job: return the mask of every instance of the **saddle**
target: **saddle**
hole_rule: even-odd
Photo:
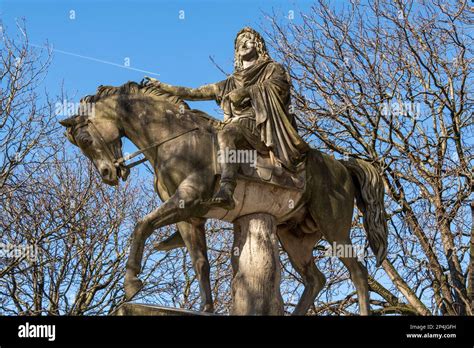
[[[300,191],[304,191],[306,179],[306,159],[299,163],[296,168],[295,173],[277,164],[275,164],[270,155],[265,155],[253,150],[241,150],[237,150],[237,154],[233,154],[237,157],[239,156],[239,151],[243,154],[249,154],[242,151],[253,151],[256,153],[256,162],[254,157],[253,159],[253,163],[246,163],[250,161],[240,161],[236,160],[239,164],[239,169],[237,174],[237,178],[243,178],[248,180],[259,181],[285,188],[288,188]],[[214,142],[214,162],[215,174],[219,175],[222,174],[222,169],[218,154],[218,147],[217,142]]]

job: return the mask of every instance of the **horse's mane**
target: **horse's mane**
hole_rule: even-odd
[[[188,104],[180,97],[164,91],[158,87],[151,84],[140,84],[133,81],[130,81],[118,87],[110,86],[98,86],[96,95],[87,95],[80,100],[81,103],[94,103],[104,98],[117,95],[120,96],[132,94],[139,94],[156,97],[164,101],[168,102],[177,107],[184,107],[184,109],[189,111],[196,115],[206,119],[210,124],[214,125],[221,122],[220,121],[199,110],[191,110]]]
[[[85,102],[88,103],[92,102],[96,102],[103,98],[116,95],[136,94],[151,95],[155,96],[165,101],[167,101],[177,106],[183,105],[185,108],[189,109],[189,105],[185,102],[179,97],[166,92],[159,88],[150,84],[139,84],[133,81],[130,81],[118,87],[110,86],[106,86],[100,85],[97,89],[97,93],[94,95],[88,95],[81,99],[81,102]]]

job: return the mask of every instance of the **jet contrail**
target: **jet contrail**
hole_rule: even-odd
[[[152,75],[159,76],[160,74],[140,69],[129,67],[119,64],[99,59],[92,57],[82,55],[53,48],[48,46],[32,44],[30,42],[30,45],[35,47],[42,48],[50,48],[52,51],[60,53],[89,60],[106,64],[126,69],[141,72]]]

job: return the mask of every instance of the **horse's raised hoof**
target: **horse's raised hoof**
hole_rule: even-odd
[[[124,284],[125,296],[126,301],[131,301],[138,293],[143,287],[143,282],[139,279],[135,277],[136,278],[134,278],[130,280],[126,280]]]
[[[203,312],[210,313],[214,313],[214,309],[213,304],[206,304],[202,306],[201,305],[200,311]]]

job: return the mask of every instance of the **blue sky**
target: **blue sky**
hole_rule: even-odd
[[[93,94],[98,85],[120,85],[130,80],[140,81],[146,73],[123,68],[73,55],[79,55],[105,61],[124,66],[128,61],[131,68],[157,73],[160,80],[168,83],[193,87],[222,80],[225,76],[212,63],[208,56],[213,55],[216,62],[228,72],[232,72],[233,44],[236,33],[246,25],[256,28],[265,23],[263,12],[279,11],[286,16],[291,9],[295,12],[297,20],[299,10],[307,9],[311,5],[311,1],[251,0],[236,1],[224,0],[187,0],[175,1],[167,0],[111,1],[71,0],[67,1],[53,0],[40,1],[30,0],[0,0],[0,17],[10,33],[16,29],[15,20],[25,18],[30,42],[35,45],[50,44],[55,49],[53,61],[44,84],[49,93],[55,95],[63,81],[65,91],[76,100],[87,94]],[[193,106],[215,115],[216,104],[212,102],[203,102]]]
[[[293,10],[295,22],[300,19],[299,12],[305,12],[313,3],[308,0],[130,0],[41,0],[0,0],[0,18],[10,35],[21,35],[17,28],[16,22],[24,18],[30,43],[40,50],[47,45],[53,48],[53,59],[42,87],[51,96],[59,95],[62,85],[69,102],[77,102],[85,95],[94,94],[99,85],[121,85],[130,80],[139,82],[146,74],[171,84],[193,87],[222,80],[226,77],[212,62],[209,56],[229,74],[233,69],[233,45],[236,33],[246,25],[257,29],[268,24],[264,18],[264,13],[277,12],[283,17]],[[189,102],[193,108],[200,109],[215,117],[221,117],[215,101]],[[132,152],[136,149],[130,142],[124,141],[124,152]],[[335,0],[334,5],[344,4],[345,0]],[[132,69],[142,70],[159,74],[158,76]]]
[[[299,21],[299,11],[306,12],[313,2],[308,0],[128,0],[41,0],[0,0],[0,18],[10,35],[21,35],[16,26],[16,21],[22,18],[26,19],[26,27],[31,44],[41,46],[47,43],[55,49],[53,59],[42,87],[51,96],[59,95],[61,84],[73,102],[78,102],[81,97],[94,93],[99,85],[120,85],[131,80],[139,82],[148,73],[127,69],[125,65],[128,59],[131,68],[157,73],[160,80],[167,83],[191,87],[222,80],[226,77],[209,59],[210,54],[226,72],[231,73],[233,69],[233,45],[236,33],[244,26],[251,26],[256,29],[267,24],[262,13],[275,11],[281,14],[283,21],[290,11],[294,11],[295,21]],[[192,107],[200,109],[214,116],[218,116],[215,102],[192,103]],[[330,3],[336,7],[348,2],[344,0],[335,0]],[[135,149],[126,142],[124,151],[130,152]]]
[[[313,0],[114,0],[0,0],[0,19],[11,36],[21,34],[16,27],[16,20],[25,19],[30,43],[40,47],[47,43],[55,49],[52,62],[42,86],[52,97],[60,93],[61,84],[74,103],[86,94],[94,94],[99,85],[121,85],[128,81],[140,81],[147,73],[135,69],[156,73],[161,81],[172,84],[193,87],[222,80],[226,77],[214,65],[209,58],[210,55],[226,72],[231,73],[233,64],[233,45],[236,33],[244,26],[251,26],[258,30],[262,26],[268,25],[262,13],[274,11],[281,14],[283,22],[290,11],[294,11],[296,21],[300,21],[299,12],[307,12]],[[200,102],[190,104],[214,116],[218,116],[215,102]],[[332,0],[331,5],[338,8],[349,0]],[[129,143],[125,143],[125,152],[135,150]],[[385,274],[381,274],[383,283],[391,286]]]

